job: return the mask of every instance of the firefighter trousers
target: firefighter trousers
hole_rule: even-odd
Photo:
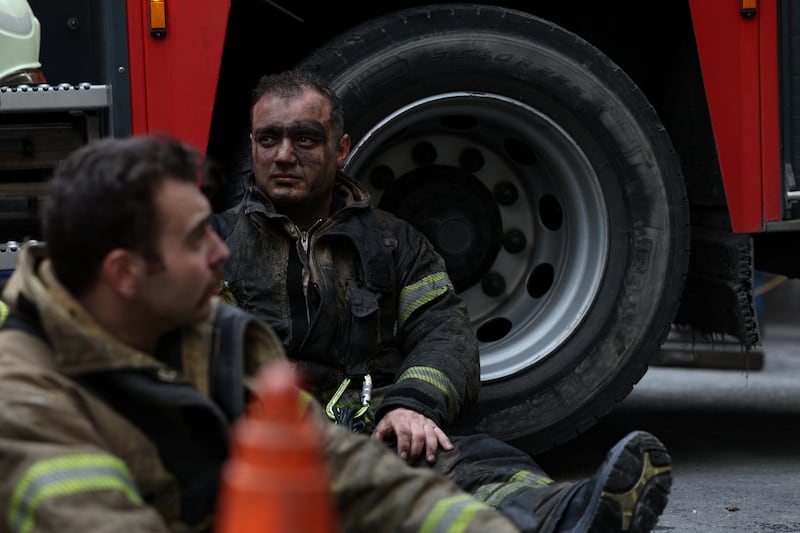
[[[578,484],[566,482],[557,483],[546,474],[530,455],[500,440],[485,434],[475,434],[466,436],[449,436],[455,448],[447,452],[440,451],[434,464],[429,466],[442,475],[454,481],[459,487],[505,515],[523,532],[538,533],[554,531],[557,523]],[[418,465],[426,463],[423,458]]]

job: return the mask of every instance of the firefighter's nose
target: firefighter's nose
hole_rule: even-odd
[[[215,267],[224,263],[230,257],[230,249],[216,232],[212,230],[213,245],[209,260],[210,264]]]
[[[294,148],[292,140],[284,137],[278,146],[277,152],[276,156],[278,160],[289,161],[294,160],[295,156]]]

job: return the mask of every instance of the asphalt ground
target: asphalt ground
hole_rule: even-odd
[[[796,317],[800,312],[800,289],[793,281],[771,296],[761,317],[763,364],[762,368],[695,368],[652,366],[618,408],[581,436],[535,459],[557,480],[574,479],[590,476],[616,441],[633,429],[643,429],[652,432],[665,443],[673,459],[673,487],[669,502],[655,530],[664,532],[721,533],[800,532],[800,328]],[[738,347],[719,345],[718,349],[744,361]]]

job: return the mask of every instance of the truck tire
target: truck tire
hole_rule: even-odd
[[[642,377],[667,334],[676,312],[688,262],[688,204],[679,165],[669,138],[651,105],[628,76],[596,47],[553,23],[511,9],[471,4],[450,4],[408,9],[361,24],[318,49],[300,65],[327,79],[343,100],[346,126],[355,143],[345,170],[366,184],[376,205],[396,213],[422,230],[445,258],[453,283],[465,300],[481,346],[482,389],[478,403],[454,431],[483,431],[535,453],[545,451],[590,427],[622,400]]]

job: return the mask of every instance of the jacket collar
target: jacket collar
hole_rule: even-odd
[[[152,355],[137,350],[123,343],[101,325],[56,279],[44,245],[27,245],[18,258],[17,267],[2,295],[12,308],[17,308],[16,302],[22,296],[31,302],[38,312],[42,327],[52,348],[53,362],[62,373],[70,375],[125,368],[168,368],[165,364]]]
[[[341,198],[343,201],[334,201],[331,215],[343,209],[365,209],[369,207],[370,199],[369,193],[361,183],[340,170],[337,174],[334,187],[334,193],[337,198]],[[252,173],[249,178],[250,183],[243,199],[243,208],[246,215],[258,212],[270,217],[281,216],[276,212],[273,202],[255,184],[255,178]]]

